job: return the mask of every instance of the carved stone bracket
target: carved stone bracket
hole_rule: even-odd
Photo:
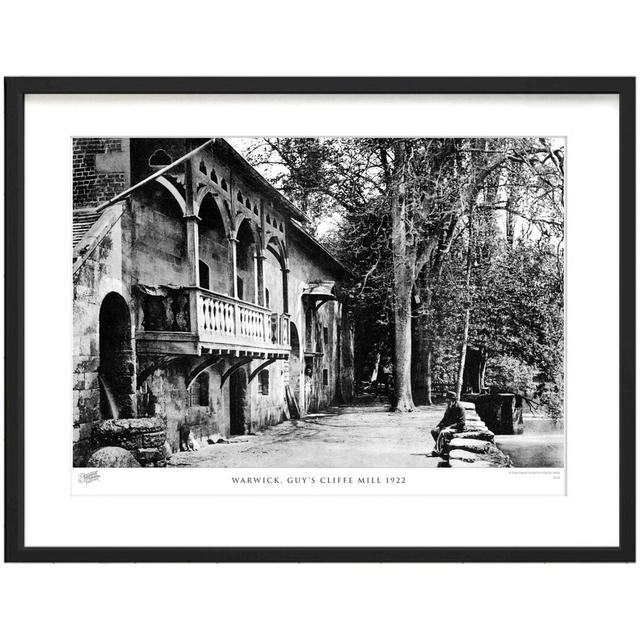
[[[279,358],[270,358],[264,362],[251,372],[248,378],[248,382],[251,382],[256,375],[261,371],[269,366]]]
[[[224,386],[225,381],[237,370],[252,360],[253,356],[245,357],[241,358],[232,365],[231,365],[229,369],[222,374],[221,378],[220,389]]]

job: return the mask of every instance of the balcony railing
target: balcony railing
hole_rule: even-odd
[[[140,321],[138,338],[147,343],[155,337],[165,342],[174,336],[176,342],[184,343],[188,335],[196,342],[195,349],[233,349],[249,351],[282,351],[288,349],[290,342],[290,320],[287,314],[272,313],[269,309],[225,295],[194,287],[176,288],[160,287],[153,289],[141,287],[140,300]]]

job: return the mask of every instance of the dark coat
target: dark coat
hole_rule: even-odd
[[[436,428],[441,429],[448,427],[454,427],[460,430],[465,429],[465,410],[459,401],[457,401],[446,409],[444,416]]]

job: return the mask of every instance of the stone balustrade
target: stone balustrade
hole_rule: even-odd
[[[269,309],[217,293],[196,289],[197,329],[200,339],[204,342],[223,342],[249,347],[264,348],[276,345],[285,347],[289,345],[289,315],[272,313]]]
[[[284,357],[290,346],[290,320],[288,314],[273,312],[267,308],[229,296],[197,287],[179,287],[159,286],[155,287],[139,287],[139,317],[136,337],[138,353],[191,353],[236,351],[281,353]]]

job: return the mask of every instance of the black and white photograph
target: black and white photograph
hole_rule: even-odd
[[[76,137],[72,140],[73,248],[73,467],[78,468],[426,468],[565,468],[565,138],[542,135],[535,137],[382,138],[378,137]]]

